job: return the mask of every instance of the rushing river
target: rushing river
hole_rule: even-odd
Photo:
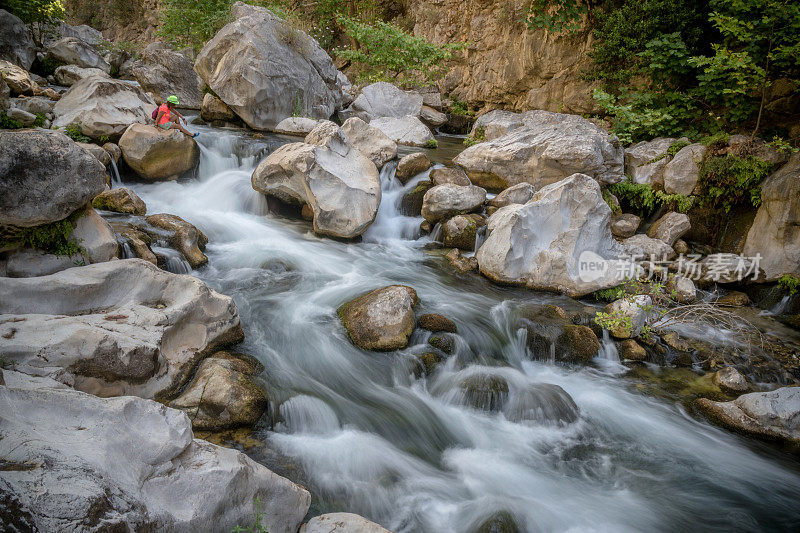
[[[376,221],[358,244],[314,236],[309,223],[270,214],[265,199],[250,188],[250,176],[259,161],[288,138],[253,139],[236,131],[194,126],[200,132],[201,158],[197,179],[155,184],[127,183],[146,201],[149,213],[175,213],[201,228],[209,236],[208,265],[192,273],[236,300],[247,338],[239,350],[256,356],[266,367],[264,379],[278,407],[275,426],[256,429],[255,437],[299,467],[297,478],[313,491],[315,512],[344,511],[360,513],[395,531],[466,532],[501,510],[511,514],[523,531],[740,531],[800,529],[800,468],[795,460],[690,417],[676,402],[653,399],[626,385],[610,345],[594,366],[573,368],[530,359],[522,332],[515,330],[515,309],[522,303],[554,303],[570,309],[581,305],[556,295],[498,287],[476,276],[460,277],[449,270],[440,254],[425,250],[428,238],[418,238],[419,219],[399,215],[396,206],[404,188],[393,177],[394,164],[382,171],[383,201]],[[367,353],[350,344],[335,312],[342,302],[389,283],[414,286],[421,300],[416,313],[437,312],[455,320],[459,333],[455,356],[430,378],[413,378],[413,355],[423,353],[428,334],[417,330],[408,349],[393,353]],[[581,411],[578,421],[564,426],[511,421],[501,414],[476,411],[458,403],[457,382],[477,371],[502,376],[516,388],[545,382],[559,385],[570,394]],[[444,149],[438,153],[443,161],[453,156]]]

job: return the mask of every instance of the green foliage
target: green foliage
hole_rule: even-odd
[[[438,143],[436,139],[429,139],[425,144],[425,148],[434,149],[438,147]]]
[[[23,128],[23,124],[19,121],[15,119],[10,118],[5,112],[0,112],[0,129],[18,129]]]
[[[655,190],[648,184],[640,184],[633,182],[630,178],[609,187],[609,191],[623,201],[631,208],[645,217],[653,213],[657,207],[664,206],[684,213],[690,210],[696,202],[696,197],[677,194],[667,194],[662,191]]]
[[[29,26],[34,41],[37,46],[41,46],[45,37],[51,35],[55,24],[61,19],[65,18],[66,14],[61,0],[5,0],[3,8],[7,10],[18,17]]]
[[[545,29],[549,32],[571,34],[581,29],[583,17],[588,13],[588,5],[582,0],[534,0],[523,18],[531,30]]]
[[[776,135],[768,144],[774,148],[778,151],[787,154],[797,153],[798,148],[794,147],[788,142],[782,138]]]
[[[160,25],[157,34],[178,48],[190,47],[197,51],[220,29],[229,21],[232,0],[161,0],[161,7],[159,14]]]
[[[82,127],[78,124],[70,124],[65,127],[65,134],[76,142],[87,143],[91,142],[91,138],[83,134]]]
[[[633,329],[631,318],[621,311],[616,310],[611,312],[597,311],[594,319],[595,323],[604,329],[611,331],[627,332],[631,332]]]
[[[800,288],[800,279],[792,274],[787,274],[778,279],[778,283],[779,287],[791,295],[795,294]]]
[[[56,69],[60,66],[65,65],[65,63],[52,57],[49,55],[44,55],[44,56],[39,63],[39,71],[42,76],[48,76],[54,73]]]
[[[619,203],[615,199],[612,194],[608,189],[603,189],[602,194],[603,199],[607,204],[611,210],[613,214],[619,214],[622,212]]]
[[[628,279],[623,284],[613,288],[593,293],[597,300],[615,300],[623,299],[638,306],[645,314],[645,323],[639,333],[639,337],[648,338],[653,334],[653,325],[666,314],[667,307],[672,305],[675,295],[675,291],[667,292],[664,284],[658,281],[647,279],[640,280],[636,279]],[[620,311],[616,310],[609,312],[596,312],[595,323],[610,331],[632,333],[633,327],[630,316]],[[639,303],[635,298],[640,295],[647,296],[649,304]]]
[[[707,154],[701,163],[698,183],[701,190],[702,204],[721,208],[728,212],[736,205],[749,204],[756,207],[760,204],[760,184],[772,171],[772,163],[753,156],[741,157],[730,153],[720,156]],[[712,151],[709,147],[708,152]]]
[[[255,498],[254,503],[255,511],[253,519],[253,523],[249,526],[241,526],[237,525],[232,531],[235,533],[268,533],[267,526],[263,523],[264,517],[264,513],[262,509],[262,502],[259,498]]]
[[[46,119],[46,116],[42,113],[36,113],[36,118],[33,124],[34,127],[43,127],[45,123]]]
[[[358,49],[338,48],[335,53],[341,59],[357,63],[360,68],[359,76],[361,80],[371,82],[388,80],[407,85],[415,83],[430,83],[441,77],[446,71],[448,61],[452,59],[454,53],[463,49],[463,44],[436,45],[420,37],[413,36],[392,24],[378,20],[371,24],[360,21],[354,18],[338,14],[337,19],[347,34],[360,44]]]
[[[469,110],[467,103],[462,101],[455,95],[449,95],[450,105],[449,109],[450,113],[454,115],[465,116],[473,116],[475,113]]]
[[[103,54],[112,53],[123,53],[135,58],[140,56],[142,49],[142,45],[139,43],[128,41],[111,41],[104,38],[97,46],[98,50]]]
[[[292,115],[294,117],[299,117],[303,116],[303,110],[301,98],[299,91],[295,98],[294,105]]]
[[[699,142],[704,145],[709,149],[713,150],[719,148],[724,147],[728,145],[730,138],[730,134],[723,132],[718,132],[714,134],[704,137]]]
[[[463,144],[468,147],[477,144],[486,140],[484,127],[479,123],[475,128],[473,133],[471,133],[468,137],[464,139]]]
[[[0,241],[0,248],[11,246],[30,247],[60,256],[71,256],[84,251],[77,240],[72,235],[74,227],[74,220],[78,215],[74,215],[64,220],[33,227],[20,229]]]
[[[670,146],[667,151],[667,155],[674,157],[680,150],[687,146],[691,144],[689,141],[679,139],[679,140],[673,142]]]
[[[593,292],[591,295],[595,300],[600,301],[612,302],[620,299],[625,296],[625,289],[623,284],[618,286]]]

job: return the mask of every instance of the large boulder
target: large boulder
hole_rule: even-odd
[[[278,133],[305,137],[309,133],[319,124],[318,120],[305,117],[288,117],[277,124],[273,132]]]
[[[28,28],[19,18],[5,10],[0,9],[0,59],[16,64],[26,70],[29,70],[36,56],[36,50]]]
[[[669,148],[677,140],[673,138],[657,138],[650,141],[642,141],[625,149],[625,175],[631,177],[635,183],[648,184],[659,190],[663,190],[664,185],[663,174],[665,166],[671,161],[672,157],[668,153]]]
[[[195,71],[191,60],[168,45],[160,42],[155,42],[148,45],[142,52],[140,57],[136,59],[131,68],[132,74],[139,83],[142,89],[153,94],[158,101],[166,101],[167,97],[174,94],[178,98],[180,107],[200,110],[203,100],[202,81]]]
[[[218,352],[200,363],[191,381],[177,398],[171,402],[170,406],[184,411],[192,421],[192,427],[196,430],[218,431],[240,427],[251,427],[258,421],[267,406],[268,399],[265,393],[252,381],[252,377],[263,371],[263,366],[254,359],[234,356],[226,352]]]
[[[152,123],[152,112],[156,107],[155,102],[136,85],[119,80],[96,76],[91,76],[74,84],[62,97],[54,107],[55,120],[52,127],[61,128],[74,124],[79,125],[83,134],[95,139],[106,137],[118,139],[131,124],[138,123],[143,124]]]
[[[697,405],[714,421],[732,430],[765,440],[778,441],[790,444],[800,444],[800,387],[784,387],[770,392],[760,392],[745,394],[730,402],[715,402],[704,398],[697,401]]]
[[[97,46],[104,42],[103,34],[99,31],[87,25],[72,25],[68,24],[62,20],[59,20],[42,37],[44,46],[47,46],[53,42],[65,37],[74,37],[79,39],[92,46]]]
[[[237,2],[232,8],[233,21],[222,28],[203,48],[198,55],[194,68],[207,85],[250,127],[260,130],[271,130],[281,121],[298,111],[304,116],[316,119],[328,119],[342,104],[342,90],[337,71],[330,57],[313,38],[265,9]]]
[[[530,111],[510,118],[508,112],[490,112],[482,122],[487,141],[476,144],[463,151],[453,161],[464,169],[473,183],[497,191],[525,181],[538,188],[557,182],[575,173],[583,173],[604,184],[612,184],[623,180],[623,150],[616,139],[591,122],[578,116],[541,111]],[[502,119],[503,127],[490,127],[492,115]]]
[[[485,189],[473,185],[463,186],[452,184],[434,186],[425,193],[421,213],[424,218],[432,224],[453,216],[473,212],[484,204],[486,196]]]
[[[82,80],[91,76],[110,77],[105,71],[97,68],[84,68],[73,65],[63,65],[56,68],[53,75],[57,84],[69,87]]]
[[[415,327],[413,307],[419,302],[415,289],[405,286],[393,285],[371,291],[341,306],[337,312],[352,342],[364,350],[389,351],[403,348],[408,344],[409,338]]]
[[[294,533],[308,510],[311,498],[307,491],[250,459],[243,453],[195,438],[186,414],[150,400],[132,397],[103,399],[76,391],[47,388],[27,389],[0,386],[0,452],[7,475],[0,476],[3,523],[13,531],[195,531],[209,529],[231,531],[238,525],[251,523],[258,499],[264,527],[275,533]]]
[[[687,214],[670,211],[664,215],[651,225],[647,232],[648,236],[662,241],[671,246],[691,228],[690,220]]]
[[[358,515],[350,513],[338,512],[336,513],[330,513],[314,517],[301,527],[299,533],[392,533],[378,524]]]
[[[218,98],[208,93],[206,93],[203,98],[201,108],[201,118],[206,121],[211,122],[232,122],[237,120],[236,114],[223,102]]]
[[[290,204],[309,205],[313,212],[313,225],[315,233],[341,238],[353,238],[362,234],[374,220],[381,200],[380,182],[376,165],[354,147],[339,129],[335,129],[331,135],[320,137],[321,144],[295,143],[283,145],[262,161],[253,173],[251,180],[253,188],[257,191]],[[308,137],[315,137],[316,128]],[[327,123],[323,123],[317,128],[325,128]]]
[[[800,277],[800,154],[794,154],[784,166],[765,180],[761,189],[761,204],[746,238],[742,254],[751,257],[761,254],[760,268],[764,270],[767,280],[775,280],[785,274],[791,274]]]
[[[232,299],[215,292],[195,277],[168,273],[143,260],[127,259],[72,268],[44,277],[17,279],[0,277],[0,351],[18,370],[31,375],[50,377],[80,390],[101,396],[134,395],[150,398],[170,397],[184,384],[200,360],[224,346],[240,340],[243,336],[236,307]]]
[[[423,97],[415,92],[406,92],[387,82],[377,82],[363,88],[358,96],[347,109],[343,110],[340,114],[344,119],[356,116],[367,122],[371,122],[373,118],[387,117],[400,118],[410,115],[416,117],[420,116],[423,104]]]
[[[24,69],[8,61],[0,60],[0,75],[9,88],[12,95],[24,95],[29,96],[41,93],[41,88],[36,82],[32,80],[30,74]]]
[[[50,44],[47,48],[47,55],[53,59],[60,62],[84,68],[97,68],[109,74],[111,70],[111,66],[102,56],[97,49],[80,39],[75,37],[65,37]]]
[[[389,161],[395,158],[397,154],[397,144],[379,129],[368,124],[358,117],[352,117],[344,122],[341,129],[355,148],[368,158],[379,168]]]
[[[500,209],[489,218],[487,238],[476,254],[481,273],[498,282],[524,285],[530,288],[559,291],[575,297],[617,285],[622,281],[630,265],[625,261],[617,259],[622,255],[622,249],[612,237],[609,225],[611,211],[602,196],[599,184],[591,176],[575,174],[539,190],[529,202],[523,205],[513,204]]]
[[[121,137],[118,144],[125,161],[136,173],[140,177],[148,181],[165,181],[177,179],[180,175],[191,170],[197,165],[199,158],[199,148],[193,139],[176,129],[164,130],[155,126],[136,123],[129,126]]]
[[[702,161],[706,148],[703,144],[695,143],[682,148],[663,168],[663,176],[664,190],[669,194],[676,194],[689,195],[693,194],[699,180],[700,162]]]
[[[0,131],[0,225],[12,225],[22,227],[30,227],[61,220],[85,205],[105,189],[105,169],[101,163],[66,136],[51,132],[38,130],[34,131]]]
[[[373,119],[369,124],[385,134],[388,138],[401,145],[424,147],[435,140],[429,128],[416,117],[411,115],[407,115],[402,117],[382,117]]]

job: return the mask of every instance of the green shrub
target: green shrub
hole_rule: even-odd
[[[629,178],[621,182],[610,186],[608,190],[626,203],[629,207],[645,217],[653,213],[657,207],[664,206],[682,213],[689,211],[694,205],[697,197],[678,194],[667,194],[662,191],[653,190],[649,184],[637,184]]]
[[[83,134],[82,127],[78,124],[69,124],[64,129],[65,134],[76,142],[87,143],[91,142],[91,138]]]
[[[52,36],[55,25],[67,16],[61,0],[7,0],[3,3],[2,8],[7,10],[15,15],[28,25],[34,42],[38,47],[42,46],[43,42],[47,37]]]
[[[625,296],[625,289],[624,284],[619,286],[593,292],[591,295],[595,300],[600,301],[612,302],[620,299]]]
[[[59,60],[55,59],[48,55],[45,55],[39,63],[39,70],[41,75],[46,77],[53,74],[58,67],[67,64]]]
[[[45,115],[41,113],[36,113],[36,118],[33,124],[36,127],[43,127],[45,123],[46,119]]]
[[[0,248],[7,246],[13,246],[30,247],[60,256],[71,256],[84,251],[80,244],[72,235],[75,226],[74,221],[83,213],[79,213],[61,221],[28,228],[22,228],[0,241]]]
[[[15,119],[11,118],[4,112],[0,112],[0,129],[18,129],[23,128],[23,124],[19,121]]]
[[[475,128],[473,133],[471,133],[468,137],[464,139],[463,144],[468,147],[485,141],[486,140],[484,127],[479,123]]]
[[[582,21],[588,10],[587,5],[584,5],[582,0],[533,0],[530,7],[523,17],[530,30],[544,29],[550,32],[571,34],[580,30]]]
[[[787,274],[778,279],[778,284],[780,288],[781,288],[789,294],[792,295],[800,290],[800,279],[792,274]]]
[[[470,116],[474,115],[474,112],[470,111],[466,102],[461,101],[456,95],[449,95],[450,103],[449,112],[454,115],[465,116]]]
[[[674,157],[680,150],[687,146],[691,144],[689,141],[681,140],[677,140],[671,144],[667,151],[667,155]]]
[[[230,8],[233,0],[161,0],[161,8],[159,12],[160,25],[157,34],[178,48],[190,47],[197,51],[220,29],[230,20]]]
[[[742,157],[732,154],[727,154],[722,156],[708,155],[712,148],[709,148],[706,155],[701,163],[698,182],[701,192],[701,200],[704,205],[721,208],[728,212],[736,205],[750,204],[756,208],[760,203],[760,184],[771,172],[773,167],[772,163],[753,156]]]
[[[434,149],[438,147],[438,143],[436,139],[429,139],[425,144],[425,148]]]
[[[253,518],[253,523],[249,526],[241,526],[237,525],[233,530],[233,533],[268,533],[267,526],[263,523],[264,517],[264,513],[262,510],[262,501],[258,498],[254,499],[255,512]]]

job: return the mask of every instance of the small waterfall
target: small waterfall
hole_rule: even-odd
[[[112,182],[112,186],[121,186],[122,184],[118,169],[116,162],[112,156],[110,163],[113,171]]]
[[[620,362],[619,354],[616,346],[610,338],[608,330],[604,329],[600,349],[597,358],[607,361],[618,363]]]
[[[476,230],[474,250],[476,252],[485,241],[487,236],[487,229],[486,225],[481,227]]]
[[[782,315],[787,313],[790,307],[790,303],[792,299],[792,295],[787,294],[776,304],[768,310],[762,310],[759,314],[763,316],[773,316]]]
[[[130,242],[123,242],[121,246],[122,251],[121,252],[122,259],[135,258],[137,257],[129,243]]]
[[[395,176],[397,161],[391,161],[383,166],[380,172],[380,178],[382,197],[376,219],[364,235],[364,240],[368,242],[384,243],[399,240],[413,240],[419,237],[419,230],[420,218],[405,216],[400,211],[400,206],[404,195],[415,188],[418,183],[428,175],[425,173],[421,174],[403,185]]]
[[[156,246],[154,245],[150,248],[157,257],[159,261],[159,266],[162,266],[163,269],[176,274],[186,274],[191,271],[191,267],[182,254],[174,249],[161,246]]]
[[[320,399],[306,395],[299,395],[291,398],[282,404],[279,409],[280,414],[283,419],[283,424],[290,433],[331,433],[340,429],[339,419],[331,407]]]

